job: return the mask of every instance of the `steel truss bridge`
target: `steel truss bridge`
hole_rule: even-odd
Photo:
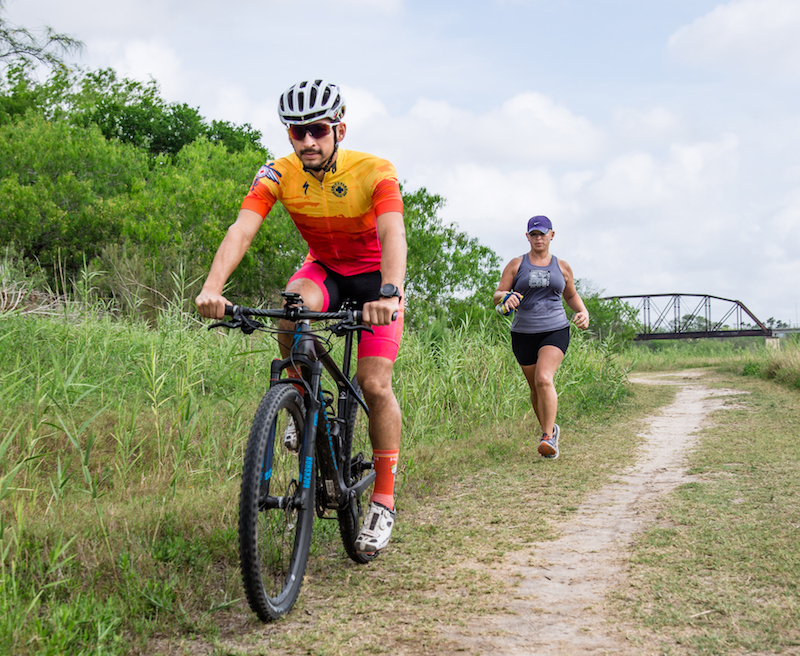
[[[771,337],[785,330],[779,329],[773,330],[765,325],[743,304],[739,301],[708,295],[686,294],[659,294],[604,297],[599,300],[612,300],[617,299],[631,303],[638,310],[643,331],[636,336],[635,340],[718,338],[752,336]],[[712,301],[714,301],[714,313],[712,313]]]

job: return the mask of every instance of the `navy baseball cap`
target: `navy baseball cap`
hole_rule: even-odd
[[[552,229],[552,225],[550,219],[542,215],[536,216],[529,219],[527,226],[527,232],[530,233],[534,231],[538,231],[544,233]]]

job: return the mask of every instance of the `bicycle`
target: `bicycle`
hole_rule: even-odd
[[[290,356],[272,361],[269,387],[254,416],[244,459],[239,508],[239,543],[242,578],[249,606],[263,622],[276,619],[289,612],[300,592],[308,560],[315,514],[324,519],[328,510],[335,510],[342,542],[349,558],[365,565],[379,554],[357,552],[354,544],[361,528],[375,476],[372,460],[364,455],[372,452],[367,429],[368,409],[356,379],[349,376],[354,335],[371,327],[360,324],[361,313],[347,303],[337,312],[313,312],[302,306],[300,295],[284,292],[285,306],[281,309],[254,309],[236,305],[226,306],[225,313],[233,319],[208,326],[240,329],[247,334],[258,330],[291,336]],[[323,330],[344,338],[344,354],[341,368],[329,353],[331,338],[322,336]],[[288,331],[265,325],[250,317],[284,319],[294,322],[294,330]],[[336,386],[336,393],[323,388],[323,369]],[[334,321],[338,322],[312,331],[310,321]],[[289,369],[299,373],[300,379],[283,376]]]

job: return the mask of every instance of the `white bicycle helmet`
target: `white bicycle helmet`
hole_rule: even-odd
[[[279,101],[278,111],[280,119],[284,125],[301,125],[329,118],[333,122],[338,122],[343,118],[345,111],[345,101],[338,86],[319,79],[312,81],[304,81],[294,85],[284,92]]]

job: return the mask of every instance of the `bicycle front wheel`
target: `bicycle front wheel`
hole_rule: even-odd
[[[305,418],[303,399],[292,385],[279,385],[270,389],[261,401],[252,425],[245,456],[240,498],[239,531],[240,558],[243,584],[250,607],[264,621],[276,619],[289,611],[297,599],[305,572],[309,552],[315,509],[314,494],[315,490],[313,454],[305,454],[302,441]]]
[[[355,550],[355,543],[369,505],[369,501],[374,485],[374,470],[371,455],[372,449],[368,431],[368,417],[356,398],[348,392],[347,401],[345,434],[343,440],[344,471],[345,485],[351,487],[362,481],[370,481],[359,494],[353,494],[348,505],[337,512],[341,538],[346,552],[353,561],[362,564],[368,563],[376,557],[377,553],[371,554],[361,553]],[[355,377],[353,377],[352,384],[360,398],[361,390]]]

